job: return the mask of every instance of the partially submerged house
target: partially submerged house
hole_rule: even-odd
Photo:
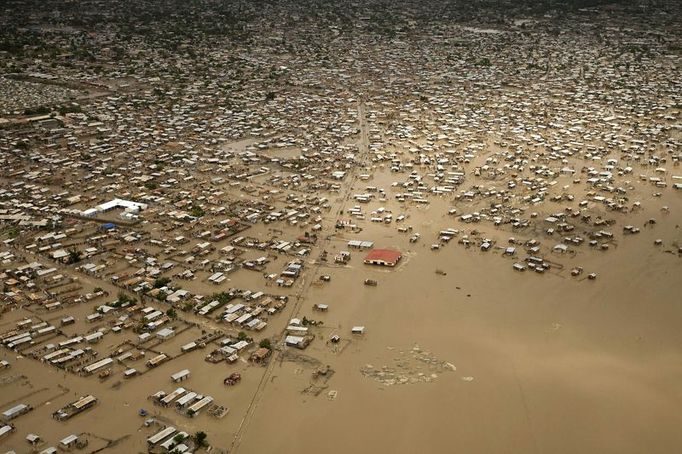
[[[402,254],[398,251],[387,249],[374,249],[368,253],[364,259],[364,263],[367,264],[392,267],[396,266],[402,257]]]

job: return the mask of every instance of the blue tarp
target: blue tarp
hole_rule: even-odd
[[[114,229],[117,227],[116,224],[110,223],[104,223],[106,224],[102,224],[102,229],[109,230]]]

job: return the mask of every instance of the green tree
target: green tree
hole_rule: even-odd
[[[165,287],[167,285],[171,282],[171,279],[167,277],[160,277],[156,279],[154,283],[154,287],[157,288]]]
[[[74,249],[70,249],[68,252],[67,263],[69,264],[73,264],[79,262],[81,259],[81,253]]]
[[[120,304],[128,303],[132,303],[133,301],[127,294],[121,291],[121,293],[120,291],[117,298],[117,302]]]
[[[197,446],[202,447],[207,446],[207,435],[206,433],[202,431],[198,431],[194,436],[194,440],[197,445]]]
[[[270,339],[266,338],[260,341],[259,346],[261,348],[265,348],[269,350],[273,349],[272,348],[271,342]]]
[[[173,439],[173,441],[177,444],[181,443],[185,440],[186,436],[183,434],[177,434]]]
[[[234,298],[229,294],[225,292],[219,292],[221,293],[216,293],[212,295],[209,299],[211,301],[219,301],[220,304],[226,304]]]

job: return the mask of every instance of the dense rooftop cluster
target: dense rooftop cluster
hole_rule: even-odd
[[[638,2],[601,6],[596,2],[455,2],[207,1],[49,1],[5,1],[0,19],[0,310],[17,319],[0,331],[3,346],[82,379],[96,373],[103,382],[113,375],[134,383],[164,363],[179,364],[194,350],[211,345],[201,368],[220,362],[266,364],[273,350],[307,347],[314,338],[327,337],[332,348],[347,334],[364,334],[364,325],[340,334],[322,330],[329,304],[304,305],[310,288],[327,285],[333,273],[354,273],[356,249],[372,249],[394,259],[363,262],[408,269],[417,254],[451,253],[451,238],[466,250],[475,246],[489,260],[509,260],[508,269],[569,276],[596,279],[599,269],[591,257],[608,252],[646,228],[655,248],[681,257],[682,245],[673,214],[682,196],[680,5]],[[212,405],[208,413],[222,419],[228,410],[196,387],[154,394],[150,400],[164,408],[175,397],[192,395],[178,407],[183,416],[194,417],[193,405]],[[382,383],[430,383],[418,367],[407,366],[405,377],[394,377],[395,368],[370,366],[361,373]],[[434,371],[454,371],[452,364],[414,353]],[[368,271],[367,286],[377,286],[378,271]],[[151,450],[176,427],[163,427]],[[328,381],[329,365],[314,375]]]

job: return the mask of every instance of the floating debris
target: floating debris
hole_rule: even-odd
[[[451,363],[440,360],[428,351],[424,351],[417,345],[407,352],[400,351],[398,356],[393,359],[395,365],[389,366],[376,367],[371,364],[367,364],[359,370],[366,377],[371,378],[386,386],[410,384],[423,383],[428,383],[437,379],[440,374],[455,371],[456,367]]]

